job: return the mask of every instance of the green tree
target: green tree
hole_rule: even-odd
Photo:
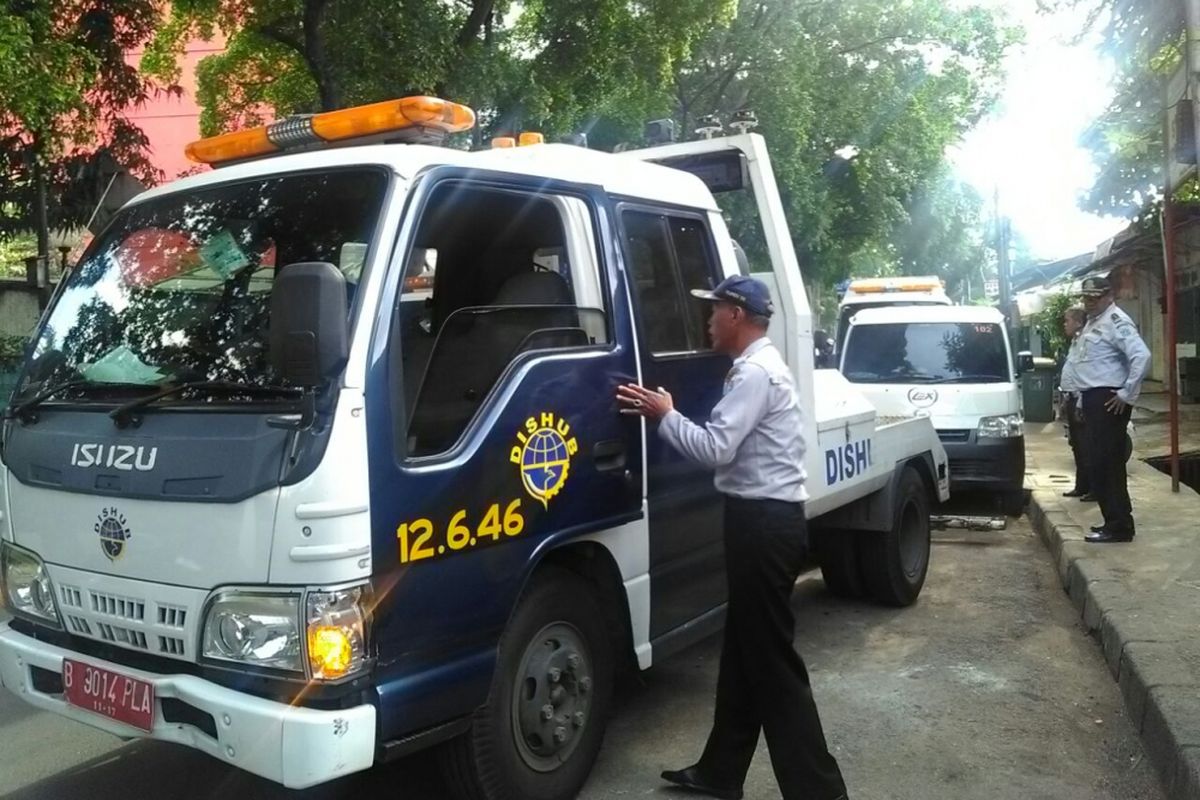
[[[64,227],[85,221],[99,197],[97,172],[121,166],[148,182],[157,177],[146,156],[146,136],[121,113],[148,98],[151,88],[143,76],[125,61],[125,53],[148,40],[161,14],[156,0],[24,0],[0,6],[0,167],[5,179],[0,184],[0,238],[31,230],[39,230],[39,250],[45,252],[48,227]],[[46,213],[44,220],[39,213],[39,187],[44,187]]]
[[[906,205],[907,222],[897,227],[892,237],[895,264],[900,274],[914,275],[935,274],[945,280],[948,294],[965,302],[984,294],[984,281],[995,272],[995,255],[988,238],[989,226],[985,223],[983,200],[973,188],[957,180],[945,167],[914,193]]]
[[[642,121],[648,98],[660,95],[675,67],[703,31],[728,17],[734,0],[657,0],[635,3],[624,0],[408,0],[178,0],[143,61],[143,68],[159,78],[177,78],[179,49],[191,34],[221,31],[228,37],[226,52],[204,59],[198,73],[198,97],[203,108],[202,127],[205,133],[262,122],[264,112],[272,116],[324,110],[385,99],[408,93],[440,94],[471,105],[481,114],[477,141],[496,132],[532,128],[557,134],[606,117]]]
[[[1161,193],[1163,160],[1164,82],[1179,62],[1183,28],[1182,3],[1170,0],[1047,0],[1042,6],[1051,13],[1064,9],[1087,10],[1088,20],[1083,32],[1099,31],[1102,51],[1115,65],[1114,96],[1108,107],[1083,135],[1081,143],[1090,150],[1099,171],[1096,181],[1080,205],[1087,211],[1133,218],[1143,215]]]
[[[688,137],[701,116],[753,108],[768,141],[798,254],[811,278],[833,283],[865,260],[878,257],[895,267],[892,236],[909,221],[914,196],[941,172],[945,150],[984,114],[999,88],[1001,56],[1019,34],[993,12],[931,0],[857,0],[841,3],[800,0],[404,0],[175,0],[170,18],[148,51],[142,67],[163,80],[177,77],[179,48],[190,35],[221,30],[229,38],[226,53],[203,60],[198,74],[205,133],[263,122],[263,118],[369,102],[412,92],[435,93],[468,103],[480,114],[475,144],[497,133],[534,129],[552,136],[584,130],[601,149],[639,140],[645,120],[670,116]],[[746,222],[747,208],[729,207],[733,221]],[[750,238],[743,241],[753,261],[761,255]]]
[[[676,77],[676,116],[683,130],[691,130],[698,115],[755,108],[769,143],[799,257],[809,273],[828,282],[839,280],[868,262],[889,260],[888,245],[895,230],[908,222],[908,204],[943,166],[947,149],[987,111],[999,88],[1001,59],[1007,47],[1018,40],[1019,32],[992,13],[978,8],[955,9],[940,0],[916,0],[902,4],[881,0],[833,3],[786,0],[741,0],[735,20],[709,35]]]

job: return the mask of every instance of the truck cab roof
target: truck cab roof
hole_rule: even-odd
[[[441,165],[519,174],[600,187],[610,194],[665,203],[705,211],[715,211],[718,207],[704,183],[692,174],[679,170],[568,144],[546,144],[472,151],[418,144],[375,144],[338,147],[272,156],[241,162],[165,184],[143,193],[130,202],[135,204],[164,195],[190,191],[217,184],[294,172],[357,166],[379,165],[409,180],[426,168]]]

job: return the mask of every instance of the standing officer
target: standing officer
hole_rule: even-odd
[[[1081,391],[1084,417],[1089,443],[1088,460],[1091,464],[1091,489],[1099,501],[1104,520],[1103,525],[1094,527],[1085,538],[1090,543],[1128,542],[1135,536],[1135,529],[1128,492],[1125,462],[1125,439],[1132,408],[1149,367],[1150,353],[1129,316],[1114,304],[1111,286],[1107,278],[1086,278],[1082,284],[1083,304],[1089,319],[1081,333],[1075,374]]]
[[[688,458],[715,469],[715,488],[725,496],[724,531],[728,592],[728,609],[719,671],[714,722],[705,750],[695,766],[661,773],[665,780],[718,798],[738,799],[762,729],[765,734],[775,774],[784,800],[846,800],[846,788],[836,761],[826,744],[804,662],[793,647],[795,620],[789,601],[807,549],[801,409],[791,374],[766,334],[773,308],[767,287],[753,278],[736,276],[725,279],[712,292],[693,290],[692,295],[714,303],[708,326],[714,350],[735,357],[720,400],[703,427],[674,410],[671,394],[630,384],[617,389],[622,411],[660,421],[659,435]]]
[[[1075,464],[1075,485],[1070,491],[1062,493],[1064,497],[1076,497],[1085,502],[1096,501],[1090,489],[1090,463],[1087,456],[1087,440],[1080,400],[1081,387],[1077,373],[1078,369],[1077,361],[1081,344],[1080,334],[1087,320],[1087,315],[1083,307],[1071,307],[1063,314],[1063,331],[1070,342],[1070,348],[1062,370],[1059,389],[1064,396],[1063,411],[1067,426],[1069,444],[1072,450]]]

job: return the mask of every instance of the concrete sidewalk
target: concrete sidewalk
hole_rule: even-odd
[[[1114,678],[1119,682],[1129,718],[1141,734],[1146,753],[1156,767],[1170,800],[1200,800],[1200,495],[1183,485],[1179,494],[1171,493],[1170,478],[1134,458],[1129,463],[1129,485],[1139,535],[1129,544],[1089,545],[1082,540],[1090,525],[1102,522],[1098,506],[1060,496],[1073,485],[1073,461],[1059,423],[1052,423],[1039,430],[1027,430],[1027,484],[1032,490],[1029,514],[1035,528],[1055,560],[1062,582],[1090,632],[1097,635]]]

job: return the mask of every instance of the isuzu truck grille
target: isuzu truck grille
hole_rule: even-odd
[[[55,584],[65,627],[71,634],[141,652],[194,662],[197,633],[194,626],[206,594],[202,591],[113,577],[47,565]]]

